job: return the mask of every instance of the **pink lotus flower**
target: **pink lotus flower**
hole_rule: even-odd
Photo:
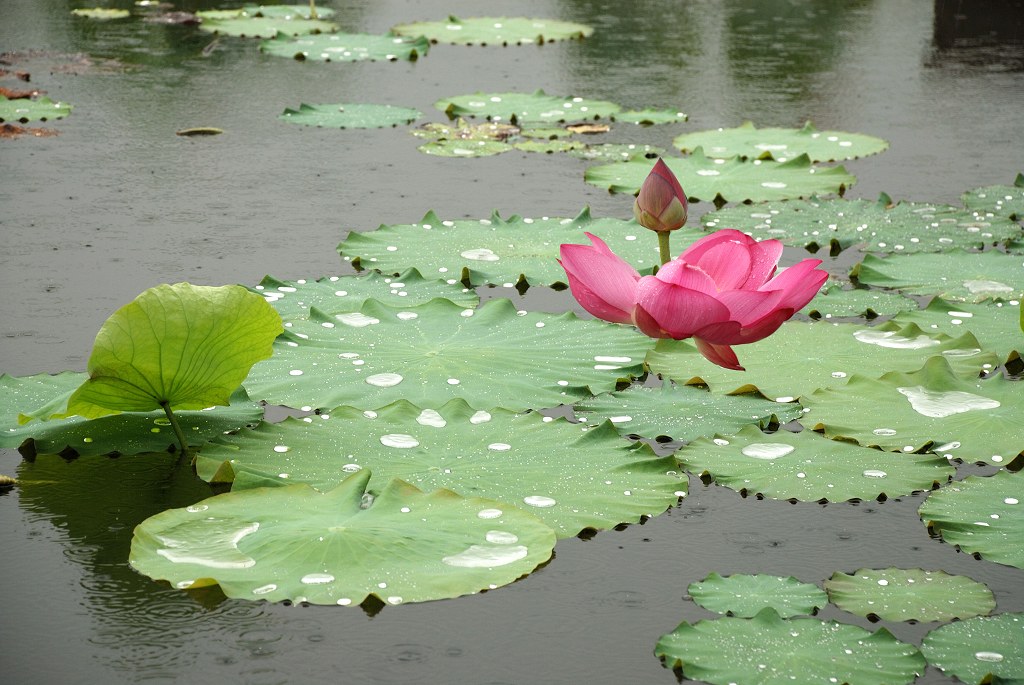
[[[738,230],[724,229],[701,238],[673,260],[663,265],[655,276],[642,276],[631,266],[613,253],[599,237],[586,233],[592,245],[562,244],[559,261],[567,273],[570,288],[577,301],[595,317],[611,322],[636,325],[646,336],[677,339],[693,338],[698,350],[710,361],[728,369],[743,370],[731,346],[754,342],[770,335],[810,301],[827,279],[827,272],[816,268],[822,260],[806,259],[775,274],[783,246],[777,239],[759,242]]]
[[[643,183],[634,204],[634,216],[639,224],[649,229],[659,232],[673,231],[683,226],[687,219],[687,198],[678,180],[662,159],[659,159]]]

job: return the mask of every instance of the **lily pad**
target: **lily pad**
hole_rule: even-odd
[[[801,400],[811,410],[803,424],[812,423],[829,437],[854,440],[863,445],[912,452],[929,449],[970,462],[981,461],[996,465],[1011,463],[1024,448],[1024,434],[1020,430],[1019,401],[1020,385],[999,375],[983,380],[958,377],[943,356],[930,357],[920,370],[909,373],[891,372],[876,379],[854,374],[844,387],[819,390]]]
[[[44,121],[64,118],[71,112],[72,106],[66,103],[53,101],[49,98],[44,96],[34,100],[25,98],[8,99],[5,95],[0,95],[0,122],[19,122],[24,123],[32,121]]]
[[[630,328],[593,320],[583,320],[570,313],[559,315],[518,312],[510,300],[502,298],[486,302],[478,309],[465,309],[443,298],[405,309],[368,300],[358,312],[327,317],[313,311],[308,321],[293,321],[275,344],[275,356],[253,368],[245,384],[252,397],[292,407],[332,408],[343,405],[372,410],[404,398],[422,407],[436,409],[458,396],[477,409],[500,407],[517,410],[555,406],[614,388],[619,379],[643,372],[642,360],[651,341]]]
[[[970,209],[983,211],[1002,216],[1007,216],[1011,219],[1017,221],[1024,219],[1024,174],[1018,173],[1013,186],[997,185],[974,189],[962,195],[961,199],[964,205]]]
[[[983,685],[989,683],[997,683],[1019,685],[1024,682],[1024,613],[1017,612],[985,617],[977,617],[941,626],[933,630],[924,637],[921,650],[929,664],[964,683]]]
[[[797,198],[830,193],[842,194],[857,181],[842,166],[823,168],[813,166],[805,154],[783,163],[772,161],[745,161],[736,156],[726,160],[708,158],[699,147],[690,157],[663,159],[682,184],[690,202],[713,201],[717,204],[728,202],[757,202]],[[636,194],[650,171],[650,160],[635,159],[630,161],[589,167],[584,174],[586,182],[616,192]]]
[[[446,123],[431,122],[411,131],[414,136],[435,140],[488,141],[496,141],[503,142],[520,134],[521,130],[518,126],[493,122],[486,122],[475,124],[468,122],[464,119],[458,117],[454,122]]]
[[[529,140],[515,143],[513,147],[521,151],[551,154],[557,152],[564,153],[582,149],[586,147],[586,144],[580,141],[560,140],[551,140],[547,141],[533,140]]]
[[[435,298],[442,297],[465,307],[475,307],[479,302],[479,298],[474,291],[459,284],[452,285],[439,280],[426,280],[417,269],[409,269],[395,276],[386,276],[377,271],[369,271],[359,275],[325,277],[317,280],[280,281],[268,275],[252,290],[266,298],[285,321],[309,318],[311,308],[316,308],[323,315],[332,315],[359,310],[369,298],[394,306],[412,306],[426,303]]]
[[[214,405],[226,405],[255,362],[271,355],[271,342],[282,329],[280,316],[264,300],[239,286],[209,287],[181,283],[152,287],[112,314],[98,333],[88,364],[90,377],[68,398],[66,414],[92,418],[120,412],[145,412],[161,409],[201,409]]]
[[[847,282],[831,278],[809,304],[801,312],[815,319],[845,317],[863,317],[871,319],[881,316],[890,316],[905,311],[917,310],[918,306],[915,300],[894,292],[861,288],[849,288]]]
[[[310,105],[302,103],[297,110],[288,108],[277,118],[287,122],[309,126],[337,128],[377,128],[394,127],[411,123],[423,115],[416,109],[388,105],[353,103],[325,104]]]
[[[129,562],[137,571],[182,589],[218,584],[227,597],[255,600],[305,602],[314,604],[357,605],[372,595],[389,604],[429,601],[495,589],[529,573],[550,558],[555,540],[554,532],[530,514],[491,500],[463,497],[442,489],[427,494],[402,481],[392,480],[371,501],[364,492],[370,472],[355,473],[330,492],[322,493],[307,485],[255,489],[216,496],[186,508],[169,510],[147,519],[135,529]]]
[[[767,575],[752,575],[738,574],[724,577],[712,572],[707,578],[688,587],[687,592],[696,603],[709,611],[741,617],[752,617],[766,607],[770,607],[784,618],[805,614],[812,614],[827,604],[828,598],[825,592],[815,585],[801,582],[793,577],[782,577]]]
[[[988,560],[1024,569],[1024,482],[1024,476],[1019,472],[1015,473],[1003,470],[989,477],[970,476],[959,482],[931,494],[919,509],[919,514],[932,531],[939,533],[943,540],[968,553],[977,554]]]
[[[518,17],[485,17],[461,18],[450,16],[446,21],[428,21],[397,25],[391,29],[395,34],[413,36],[424,36],[434,43],[447,43],[461,45],[509,45],[552,42],[559,40],[582,39],[593,34],[593,27],[571,22],[545,19]]]
[[[199,25],[199,29],[216,34],[236,37],[263,38],[269,39],[280,36],[296,36],[310,34],[335,32],[339,30],[339,25],[322,19],[317,19],[253,16],[255,17],[243,17],[216,19],[203,18]]]
[[[608,143],[596,145],[590,145],[568,151],[571,156],[578,157],[588,160],[609,162],[616,161],[624,161],[634,158],[643,158],[649,160],[655,159],[664,153],[663,149],[655,146],[644,144],[623,144]]]
[[[667,436],[677,440],[690,440],[717,432],[730,432],[752,423],[763,427],[774,420],[785,422],[798,418],[803,411],[799,405],[791,403],[778,403],[755,394],[725,396],[713,395],[705,389],[666,383],[659,388],[634,385],[624,390],[587,399],[575,406],[575,410],[582,420],[593,426],[608,419],[624,434],[631,434],[649,438]]]
[[[619,105],[608,101],[588,100],[581,97],[548,96],[542,89],[531,94],[514,92],[490,93],[477,92],[473,94],[446,98],[435,102],[435,107],[444,112],[452,119],[459,117],[485,117],[489,120],[540,123],[551,123],[606,118],[618,113],[621,109]]]
[[[615,121],[629,123],[646,126],[681,122],[685,122],[688,118],[686,114],[679,111],[667,109],[655,109],[648,108],[641,110],[620,111],[612,116]]]
[[[980,253],[953,250],[940,254],[893,255],[883,258],[868,254],[851,272],[851,279],[869,286],[891,288],[911,295],[937,295],[949,300],[980,302],[991,299],[1020,300],[1024,295],[1024,258],[992,250]]]
[[[312,19],[310,3],[293,5],[258,5],[252,4],[233,9],[224,9],[202,10],[195,12],[202,20],[219,20],[237,18],[257,18],[261,17],[291,20],[296,19]],[[326,19],[334,16],[335,11],[328,7],[318,6],[315,11],[318,19]]]
[[[337,33],[321,33],[314,35],[303,35],[294,39],[286,32],[260,44],[260,50],[272,55],[303,60],[323,62],[392,61],[405,60],[414,61],[428,53],[429,47],[428,41],[422,37],[412,38],[390,34],[380,35]]]
[[[965,331],[955,338],[943,333],[927,332],[912,324],[885,323],[875,326],[850,323],[788,321],[771,337],[739,348],[746,371],[735,371],[723,368],[704,359],[689,341],[659,341],[646,360],[651,370],[679,382],[708,385],[716,392],[739,392],[746,386],[753,386],[769,398],[806,398],[817,389],[842,386],[854,372],[869,376],[878,376],[887,371],[898,370],[909,371],[918,369],[929,355],[944,355],[959,373],[976,373],[999,364],[999,359],[994,353],[984,352],[976,337]]]
[[[884,499],[926,490],[948,481],[955,471],[944,457],[932,455],[902,454],[861,447],[847,442],[830,440],[810,430],[794,433],[782,430],[767,435],[753,426],[746,426],[737,433],[696,440],[681,448],[675,455],[684,469],[704,477],[710,475],[719,484],[746,494],[756,494],[777,499],[792,499],[804,501],[834,501]]]
[[[701,219],[706,230],[716,230],[721,227],[737,228],[760,239],[775,238],[792,247],[802,247],[814,254],[824,249],[834,256],[851,246],[865,244],[865,249],[889,253],[943,252],[954,248],[977,249],[993,245],[1005,245],[1021,236],[1021,227],[1009,219],[978,210],[942,205],[904,202],[894,203],[884,194],[878,201],[812,198],[804,201],[798,200],[728,208],[706,214]]]
[[[949,621],[953,619],[964,619],[987,614],[996,607],[994,595],[988,587],[965,576],[950,575],[942,571],[889,568],[885,569],[860,569],[851,574],[836,572],[825,584],[829,599],[841,609],[857,615],[890,621]]]
[[[808,155],[814,162],[828,162],[853,159],[879,153],[888,148],[888,142],[874,136],[836,131],[819,131],[809,121],[801,128],[767,128],[757,129],[752,122],[747,121],[739,127],[728,129],[722,128],[679,135],[673,139],[673,146],[685,153],[701,147],[708,156],[725,159],[735,156],[783,161],[804,154]]]
[[[535,413],[518,415],[505,410],[477,411],[458,398],[435,410],[423,409],[402,400],[370,412],[344,407],[301,419],[290,419],[221,438],[203,447],[195,462],[198,475],[212,482],[234,481],[234,490],[266,485],[302,482],[326,491],[349,473],[364,469],[373,472],[369,487],[374,492],[396,477],[427,491],[445,487],[461,494],[506,502],[535,513],[564,538],[586,529],[604,529],[663,512],[687,491],[672,458],[657,458],[647,445],[628,445],[609,424],[589,431],[563,419],[552,420]],[[580,467],[579,454],[587,454],[586,467]]]
[[[130,16],[130,12],[125,9],[103,8],[81,8],[71,10],[71,13],[75,16],[92,19],[101,20],[109,20],[126,18]]]
[[[680,667],[685,678],[717,685],[736,683],[804,683],[812,673],[816,682],[834,682],[852,685],[898,685],[912,682],[925,668],[925,659],[914,646],[897,641],[885,628],[871,633],[859,627],[809,618],[783,619],[771,608],[765,608],[752,619],[729,617],[689,624],[684,622],[672,632],[661,636],[654,653],[663,659],[668,667]]]
[[[513,150],[513,146],[507,143],[495,140],[478,140],[444,139],[429,142],[419,146],[418,150],[427,154],[445,157],[485,157],[503,153]]]
[[[952,302],[936,297],[924,309],[902,312],[892,319],[897,323],[915,323],[930,335],[940,332],[956,336],[969,332],[977,337],[983,349],[993,351],[1001,358],[1006,357],[1011,350],[1023,348],[1024,342],[1013,326],[1018,314],[1018,301],[977,303]],[[992,368],[982,366],[988,370]]]
[[[505,220],[496,213],[489,219],[442,220],[430,211],[419,224],[384,225],[374,231],[351,233],[337,248],[357,268],[374,268],[393,273],[415,266],[424,274],[436,274],[476,284],[514,285],[523,278],[531,285],[565,284],[566,274],[557,262],[562,243],[588,243],[584,231],[600,236],[613,251],[640,271],[649,273],[658,262],[657,241],[652,233],[632,220],[592,217],[586,208],[574,218],[543,217],[532,218],[513,215]],[[705,234],[684,228],[674,234],[675,245],[683,245]]]
[[[15,377],[4,373],[0,375],[0,448],[10,448],[19,446],[33,432],[22,429],[26,416],[42,407],[47,407],[39,415],[51,415],[57,406],[64,407],[67,399],[88,377],[87,373],[64,371],[57,374],[40,374],[24,377]]]

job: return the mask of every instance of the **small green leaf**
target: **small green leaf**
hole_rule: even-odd
[[[768,606],[784,618],[805,614],[812,614],[827,604],[828,598],[825,592],[815,585],[801,582],[792,576],[786,578],[768,575],[750,575],[738,574],[724,577],[712,572],[706,579],[688,586],[687,591],[697,604],[711,611],[741,617],[752,617]]]
[[[988,560],[1024,569],[1024,474],[1002,470],[989,477],[972,476],[930,494],[919,510],[919,514],[931,529],[939,533],[945,541],[968,553],[977,554]]]
[[[44,121],[64,118],[71,112],[72,106],[62,102],[55,102],[47,97],[41,97],[37,99],[18,98],[10,99],[0,93],[0,123],[9,122],[16,122],[26,123],[32,121]]]
[[[889,568],[885,569],[860,569],[851,574],[836,572],[825,584],[829,599],[841,609],[860,616],[875,617],[889,621],[917,621],[928,622],[967,618],[987,614],[996,607],[995,597],[988,587],[965,576],[950,575],[942,571]]]
[[[130,16],[130,12],[125,9],[97,8],[84,8],[80,9],[74,9],[70,11],[75,16],[99,20],[106,20],[126,18]]]
[[[560,40],[581,39],[592,35],[594,28],[581,24],[556,20],[520,17],[481,17],[465,18],[449,17],[447,21],[428,21],[397,25],[391,29],[395,34],[411,36],[424,36],[432,42],[462,45],[509,45],[542,43]]]
[[[264,299],[239,286],[209,287],[180,283],[151,288],[114,313],[99,331],[88,365],[90,377],[69,399],[67,412],[89,418],[125,411],[146,412],[169,406],[174,409],[200,409],[214,405],[227,405],[231,394],[238,388],[255,362],[270,356],[274,339],[282,330],[280,317]]]
[[[383,128],[409,124],[421,117],[422,113],[414,109],[389,105],[353,103],[323,104],[310,105],[303,103],[296,109],[286,109],[278,118],[286,122],[310,126],[337,128]]]
[[[673,146],[685,153],[702,147],[708,156],[725,159],[737,155],[750,158],[771,159],[783,161],[806,153],[814,162],[827,162],[852,159],[880,153],[889,147],[885,140],[868,135],[835,131],[817,131],[809,121],[802,129],[772,128],[758,129],[749,121],[736,128],[701,131],[677,136],[673,141]]]
[[[928,633],[923,639],[921,650],[930,665],[964,683],[982,685],[993,683],[1020,685],[1024,682],[1024,612],[972,618],[941,626]]]
[[[414,61],[428,53],[429,42],[422,37],[414,38],[403,37],[390,34],[381,35],[334,33],[320,33],[302,36],[292,39],[289,35],[281,34],[260,44],[260,51],[282,57],[319,62],[393,61],[403,60]]]
[[[416,149],[426,154],[444,157],[487,157],[510,151],[515,148],[511,145],[502,141],[492,140],[477,140],[444,139],[427,142]]]
[[[184,509],[170,509],[146,520],[135,529],[129,562],[139,572],[182,589],[218,584],[228,597],[254,600],[306,602],[329,605],[358,605],[371,595],[390,605],[449,598],[495,588],[513,582],[550,558],[555,541],[554,532],[532,515],[502,503],[476,498],[465,498],[444,489],[428,493],[395,479],[376,493],[365,491],[370,472],[355,473],[325,494],[305,485],[255,489],[216,496]]]
[[[458,117],[483,117],[495,121],[509,121],[514,119],[519,122],[548,123],[594,119],[612,116],[621,110],[620,105],[605,101],[589,100],[579,97],[563,97],[547,95],[542,89],[531,94],[514,92],[490,93],[477,92],[473,94],[446,98],[436,102],[435,107],[454,119]]]

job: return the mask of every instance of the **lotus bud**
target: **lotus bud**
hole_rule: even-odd
[[[675,230],[683,226],[687,219],[687,198],[678,180],[663,160],[659,159],[642,185],[634,205],[634,215],[640,225],[657,232],[666,232]]]

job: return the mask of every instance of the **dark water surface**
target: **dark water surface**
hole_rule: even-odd
[[[188,27],[76,20],[69,9],[89,5],[55,0],[0,0],[0,51],[17,51],[15,68],[32,71],[31,85],[76,106],[53,138],[0,141],[0,286],[0,370],[15,375],[83,369],[96,332],[110,312],[158,283],[255,284],[266,274],[291,280],[347,273],[334,248],[348,231],[416,221],[431,208],[444,218],[522,215],[573,216],[588,204],[596,216],[630,216],[630,200],[582,183],[585,162],[564,156],[517,153],[473,160],[427,157],[405,130],[340,131],[288,126],[275,117],[302,102],[374,102],[419,108],[430,122],[444,120],[433,101],[476,91],[535,90],[686,111],[689,123],[644,130],[620,125],[610,139],[668,146],[675,134],[753,121],[759,126],[802,126],[863,132],[892,141],[889,152],[844,164],[860,180],[847,195],[955,203],[967,188],[1009,183],[1024,166],[1024,42],[989,38],[985,23],[971,35],[951,35],[929,2],[909,0],[677,2],[590,0],[328,2],[347,31],[381,33],[400,22],[482,14],[557,18],[591,23],[597,32],[585,41],[512,48],[437,46],[416,63],[311,64],[260,55],[255,42],[225,37],[204,57],[212,36]],[[678,624],[713,616],[684,598],[687,586],[712,572],[788,574],[818,584],[836,571],[899,566],[968,575],[994,589],[1000,611],[1024,611],[1024,572],[971,557],[929,537],[916,512],[923,495],[879,503],[807,504],[761,501],[691,479],[691,495],[678,507],[642,525],[559,542],[552,563],[512,587],[456,600],[386,608],[372,617],[357,609],[269,605],[174,590],[131,572],[126,563],[132,528],[149,515],[207,497],[210,489],[168,458],[62,460],[53,456],[25,464],[14,450],[0,450],[0,472],[47,484],[0,494],[0,575],[5,582],[0,633],[2,679],[11,684],[94,683],[672,683],[676,678],[651,654],[658,637]],[[557,311],[575,308],[568,295],[535,287],[520,306]],[[932,624],[883,624],[899,638],[918,644]],[[190,126],[220,126],[226,133],[212,138],[180,138],[173,132]],[[874,629],[878,626],[831,608],[821,615]],[[931,668],[919,683],[952,682]],[[89,54],[89,69],[67,54]],[[694,220],[711,206],[693,206]],[[214,7],[195,1],[179,9]]]

